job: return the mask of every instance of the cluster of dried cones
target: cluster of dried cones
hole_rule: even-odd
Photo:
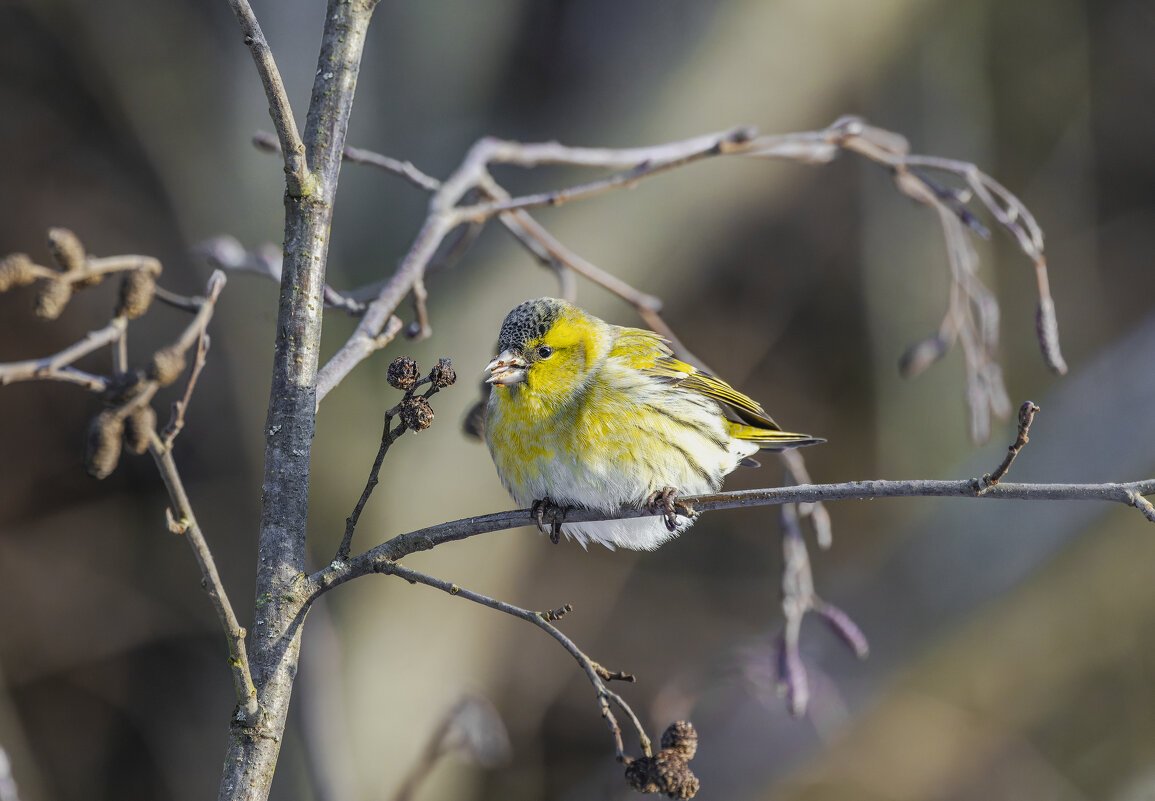
[[[128,321],[142,317],[149,310],[157,291],[156,281],[162,270],[160,262],[153,257],[131,255],[100,258],[89,255],[77,236],[67,228],[53,228],[48,231],[48,247],[56,267],[42,266],[25,253],[13,253],[0,260],[0,292],[21,286],[36,285],[35,312],[41,318],[52,320],[60,316],[76,291],[99,285],[106,277],[119,273],[122,277],[107,343],[120,342],[121,354]],[[157,416],[150,403],[157,389],[174,383],[186,369],[188,344],[179,342],[155,351],[145,368],[131,368],[115,359],[112,374],[90,388],[98,392],[106,408],[93,417],[87,431],[85,463],[89,473],[100,480],[115,471],[124,447],[139,455],[146,451],[157,431]]]
[[[72,231],[64,228],[52,228],[48,234],[48,244],[57,269],[36,264],[27,254],[15,253],[0,260],[0,293],[14,287],[37,284],[35,313],[46,320],[59,318],[75,291],[98,285],[108,275],[115,272],[124,273],[115,316],[131,320],[138,318],[146,312],[155,294],[156,280],[162,269],[158,260],[146,257],[126,257],[134,262],[126,268],[125,258],[97,259],[89,257],[80,241]]]

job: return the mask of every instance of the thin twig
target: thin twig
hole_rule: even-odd
[[[852,650],[859,659],[865,659],[869,652],[869,646],[863,633],[845,612],[820,598],[815,591],[808,552],[799,525],[796,504],[786,503],[780,506],[782,533],[783,561],[781,584],[784,627],[776,642],[779,688],[786,695],[789,711],[796,717],[805,713],[809,699],[809,683],[799,647],[801,622],[807,613],[813,612],[821,616]]]
[[[728,509],[823,501],[910,497],[951,497],[988,500],[1050,501],[1055,500],[1113,502],[1138,507],[1135,498],[1155,494],[1155,479],[1123,483],[1082,484],[1076,483],[1001,483],[984,492],[981,478],[953,480],[860,481],[831,484],[805,485],[735,491],[680,498],[698,513]],[[496,531],[537,525],[533,509],[521,509],[460,519],[401,534],[339,565],[330,565],[309,577],[315,594],[319,594],[352,579],[375,571],[379,564],[446,543]],[[567,523],[654,516],[651,511],[639,509],[625,509],[609,514],[574,508],[566,514]]]
[[[313,180],[306,162],[306,151],[297,126],[284,84],[271,51],[248,0],[228,0],[242,31],[245,45],[249,48],[263,85],[284,160],[287,186],[290,195],[298,197],[312,189]]]
[[[831,518],[827,508],[820,502],[802,503],[797,505],[799,516],[810,520],[814,530],[816,542],[821,549],[825,550],[831,547],[833,534]],[[797,450],[787,450],[778,454],[786,468],[791,482],[795,484],[809,484],[813,483],[805,463],[803,455]]]
[[[1008,452],[1001,464],[992,473],[983,475],[982,480],[985,485],[983,492],[998,484],[1007,473],[1019,453],[1029,441],[1028,433],[1034,418],[1040,408],[1031,401],[1026,401],[1020,408],[1018,418],[1018,427],[1016,440],[1008,448]]]
[[[206,331],[203,328],[198,339],[193,362],[183,396],[172,404],[170,420],[161,435],[165,447],[171,449],[172,444],[185,425],[185,415],[198,379],[207,362],[207,352],[209,348],[210,341]]]
[[[204,587],[217,614],[224,632],[229,651],[229,665],[233,676],[234,688],[238,704],[236,717],[241,724],[255,725],[259,717],[259,708],[245,643],[246,631],[239,623],[217,569],[210,549],[193,512],[189,499],[170,450],[154,431],[149,442],[149,448],[176,512],[169,514],[169,529],[187,539],[202,573]]]
[[[243,723],[255,724],[259,713],[256,693],[245,645],[246,631],[239,623],[219,575],[210,549],[192,510],[191,504],[171,452],[172,439],[166,430],[166,440],[153,429],[149,434],[148,448],[167,490],[175,513],[169,509],[169,529],[187,538],[202,573],[204,586],[217,613],[229,647],[229,663],[233,676],[238,705],[237,719]],[[200,308],[177,340],[186,348],[194,342],[204,343],[206,330],[215,309],[216,302],[226,282],[225,274],[218,269],[211,275]],[[133,405],[146,402],[157,389],[156,381],[150,383],[119,411],[126,415]],[[194,386],[198,369],[194,366],[194,375],[190,376],[184,401],[186,405]]]
[[[352,512],[346,520],[346,527],[340,544],[334,557],[334,561],[343,562],[348,559],[355,529],[361,514],[371,495],[379,482],[379,473],[388,450],[398,437],[402,435],[406,429],[404,423],[398,424],[397,428],[392,428],[392,415],[385,414],[381,442],[365,486],[361,495]]]
[[[346,520],[346,527],[341,542],[333,559],[333,563],[342,563],[348,559],[351,549],[351,542],[358,522],[363,510],[379,482],[379,473],[386,455],[392,444],[410,428],[402,407],[409,403],[418,389],[428,384],[428,387],[422,395],[426,401],[437,393],[443,386],[449,386],[456,380],[454,375],[448,383],[440,383],[434,380],[434,375],[442,366],[449,367],[449,360],[441,360],[436,368],[423,378],[416,381],[405,390],[402,400],[385,412],[380,445],[362,493],[351,514]],[[400,414],[401,421],[396,428],[392,428],[392,420]],[[392,378],[393,366],[390,370],[390,383],[397,387]],[[403,356],[395,364],[406,360]],[[418,370],[414,361],[412,370]]]
[[[493,767],[507,762],[510,756],[508,733],[496,710],[490,702],[482,696],[469,692],[447,711],[430,737],[422,754],[410,769],[390,801],[411,801],[424,781],[428,779],[437,763],[444,757],[455,752],[484,767]]]
[[[549,621],[549,613],[527,610],[480,594],[434,577],[414,571],[392,561],[385,561],[376,566],[375,572],[398,576],[412,583],[421,583],[447,593],[530,622],[544,630],[568,651],[583,669],[594,688],[601,713],[609,728],[615,745],[616,758],[620,761],[627,761],[620,727],[610,705],[611,701],[623,711],[639,736],[642,751],[645,756],[651,756],[650,740],[637,716],[624,699],[606,686],[603,675],[613,675],[588,656],[570,639]]]
[[[529,144],[490,139],[481,140],[475,156],[486,166],[501,163],[529,167],[547,164],[568,164],[615,168],[628,165],[628,169],[605,178],[547,192],[461,207],[456,211],[462,220],[483,220],[502,212],[554,206],[599,195],[616,189],[631,187],[640,180],[710,157],[742,152],[757,135],[756,128],[741,125],[731,130],[655,147],[614,150],[568,147],[556,142]]]
[[[432,192],[440,188],[441,182],[421,171],[408,161],[402,161],[371,151],[346,145],[342,152],[342,159],[355,163],[380,168],[406,179],[417,188]],[[280,144],[275,136],[267,132],[260,131],[253,135],[252,142],[256,147],[266,152],[279,154],[282,152]]]
[[[427,304],[428,295],[423,278],[419,276],[414,280],[412,290],[415,319],[412,325],[412,332],[407,335],[411,339],[425,339],[432,335],[432,329],[430,325]]]
[[[1150,521],[1155,523],[1155,506],[1148,500],[1144,497],[1142,492],[1137,489],[1129,493],[1130,504],[1141,511],[1144,516]]]
[[[374,352],[383,348],[401,332],[403,324],[399,317],[391,315],[385,325],[374,335],[369,328],[359,327],[345,344],[341,352],[330,359],[318,373],[316,400],[318,408],[322,400],[358,364]]]
[[[966,386],[972,438],[983,442],[989,435],[991,414],[1004,418],[1011,409],[996,357],[999,312],[993,294],[977,279],[977,256],[967,237],[967,229],[983,236],[990,234],[966,205],[973,197],[981,203],[1033,261],[1038,285],[1037,330],[1045,361],[1056,372],[1066,372],[1058,344],[1058,328],[1048,286],[1041,230],[1022,202],[971,163],[911,154],[906,138],[853,117],[842,117],[823,130],[761,136],[747,126],[652,147],[613,149],[568,147],[555,142],[527,144],[488,138],[477,141],[454,174],[443,184],[408,164],[360,149],[346,149],[346,159],[382,168],[433,194],[425,227],[398,272],[382,291],[368,328],[381,324],[408,290],[416,288],[441,240],[459,223],[484,221],[495,215],[539,260],[557,271],[560,262],[632,303],[649,327],[670,339],[680,356],[697,363],[657,313],[660,304],[563,248],[526,214],[526,209],[559,204],[629,186],[659,173],[715,155],[738,155],[819,163],[831,161],[841,149],[851,151],[892,169],[898,190],[935,210],[940,219],[952,274],[952,300],[939,335],[915,344],[900,361],[904,374],[912,375],[940,358],[958,340],[965,354]],[[621,170],[609,176],[566,188],[513,198],[488,173],[489,166],[497,163],[533,167],[545,164],[563,164]],[[967,183],[967,190],[954,189],[931,178],[932,171],[952,175]],[[474,187],[488,199],[469,205],[458,205]],[[567,296],[569,285],[563,276],[560,291]]]
[[[91,374],[72,367],[73,363],[83,357],[115,342],[124,336],[127,321],[122,318],[115,318],[104,328],[89,332],[84,338],[53,355],[37,359],[0,364],[0,385],[29,380],[53,380],[74,383],[96,392],[104,391],[108,385],[108,378]]]
[[[204,299],[198,296],[187,297],[163,288],[158,285],[155,290],[155,295],[156,299],[170,306],[181,310],[195,313],[201,306]]]

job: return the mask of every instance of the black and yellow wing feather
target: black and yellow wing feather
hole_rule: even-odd
[[[611,355],[627,360],[629,366],[715,400],[738,420],[729,421],[731,437],[757,444],[761,449],[776,451],[824,442],[824,440],[805,434],[782,431],[778,425],[756,401],[736,390],[723,380],[674,357],[666,341],[658,334],[643,329],[621,328]]]

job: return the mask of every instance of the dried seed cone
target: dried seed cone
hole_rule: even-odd
[[[105,479],[115,470],[121,454],[123,437],[125,428],[124,421],[113,410],[106,410],[95,416],[90,423],[87,434],[85,464],[87,472],[97,479]]]
[[[35,304],[35,314],[39,317],[49,320],[57,319],[67,305],[72,295],[72,288],[69,282],[62,278],[44,279],[40,282]]]
[[[116,310],[116,315],[125,317],[130,320],[139,318],[146,313],[155,295],[156,283],[154,276],[146,270],[140,269],[127,273],[124,277],[121,284],[118,304]]]
[[[667,727],[661,738],[661,748],[676,751],[683,759],[688,761],[695,756],[698,744],[698,735],[693,725],[688,721],[676,721]]]
[[[0,292],[4,292],[11,288],[30,284],[35,281],[36,275],[34,264],[27,254],[19,253],[14,253],[0,260]]]
[[[401,356],[394,360],[389,367],[387,373],[387,380],[390,385],[399,390],[407,391],[413,388],[419,379],[419,369],[416,361],[409,357]]]
[[[404,399],[400,406],[399,415],[403,423],[410,429],[416,432],[429,428],[434,418],[434,412],[428,400],[420,395]]]
[[[630,762],[627,766],[625,772],[625,778],[628,786],[640,793],[655,793],[661,791],[656,782],[651,779],[650,774],[653,763],[653,757],[641,757]]]
[[[142,455],[148,448],[152,433],[156,431],[157,418],[154,410],[146,403],[134,409],[125,420],[124,435],[124,443],[133,454]]]
[[[451,361],[447,357],[439,360],[437,364],[431,372],[430,376],[432,384],[436,387],[440,389],[446,388],[454,384],[456,380],[456,375],[451,365]]]
[[[636,759],[627,766],[625,773],[626,782],[633,789],[641,793],[660,793],[672,799],[688,800],[695,796],[700,786],[699,781],[679,754],[671,749],[661,751],[653,757],[644,757]]]
[[[178,346],[174,345],[157,351],[153,357],[148,372],[149,377],[157,382],[163,387],[171,385],[179,378],[186,366],[184,351]]]
[[[53,257],[62,270],[66,272],[80,271],[84,267],[85,259],[85,250],[77,236],[70,229],[60,227],[48,229],[48,246]]]
[[[681,756],[673,750],[662,750],[654,758],[650,771],[651,780],[658,786],[660,792],[669,798],[682,800],[694,798],[701,784]]]

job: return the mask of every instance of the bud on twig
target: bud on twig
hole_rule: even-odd
[[[156,286],[155,278],[151,272],[143,269],[138,269],[125,274],[121,284],[118,304],[115,312],[116,316],[123,316],[130,320],[143,316],[149,307],[154,297]]]
[[[93,417],[88,429],[85,461],[86,471],[96,479],[106,479],[115,469],[120,458],[125,425],[122,418],[112,410],[106,410]]]
[[[406,356],[401,356],[394,360],[389,367],[387,373],[387,380],[390,385],[397,389],[405,391],[412,390],[419,378],[419,369],[416,361]]]
[[[44,319],[53,320],[58,318],[71,298],[72,288],[69,282],[62,278],[54,278],[41,281],[36,299],[35,314]]]
[[[14,253],[0,260],[0,292],[4,292],[13,287],[22,286],[33,283],[36,277],[35,266],[28,255],[21,253]]]

